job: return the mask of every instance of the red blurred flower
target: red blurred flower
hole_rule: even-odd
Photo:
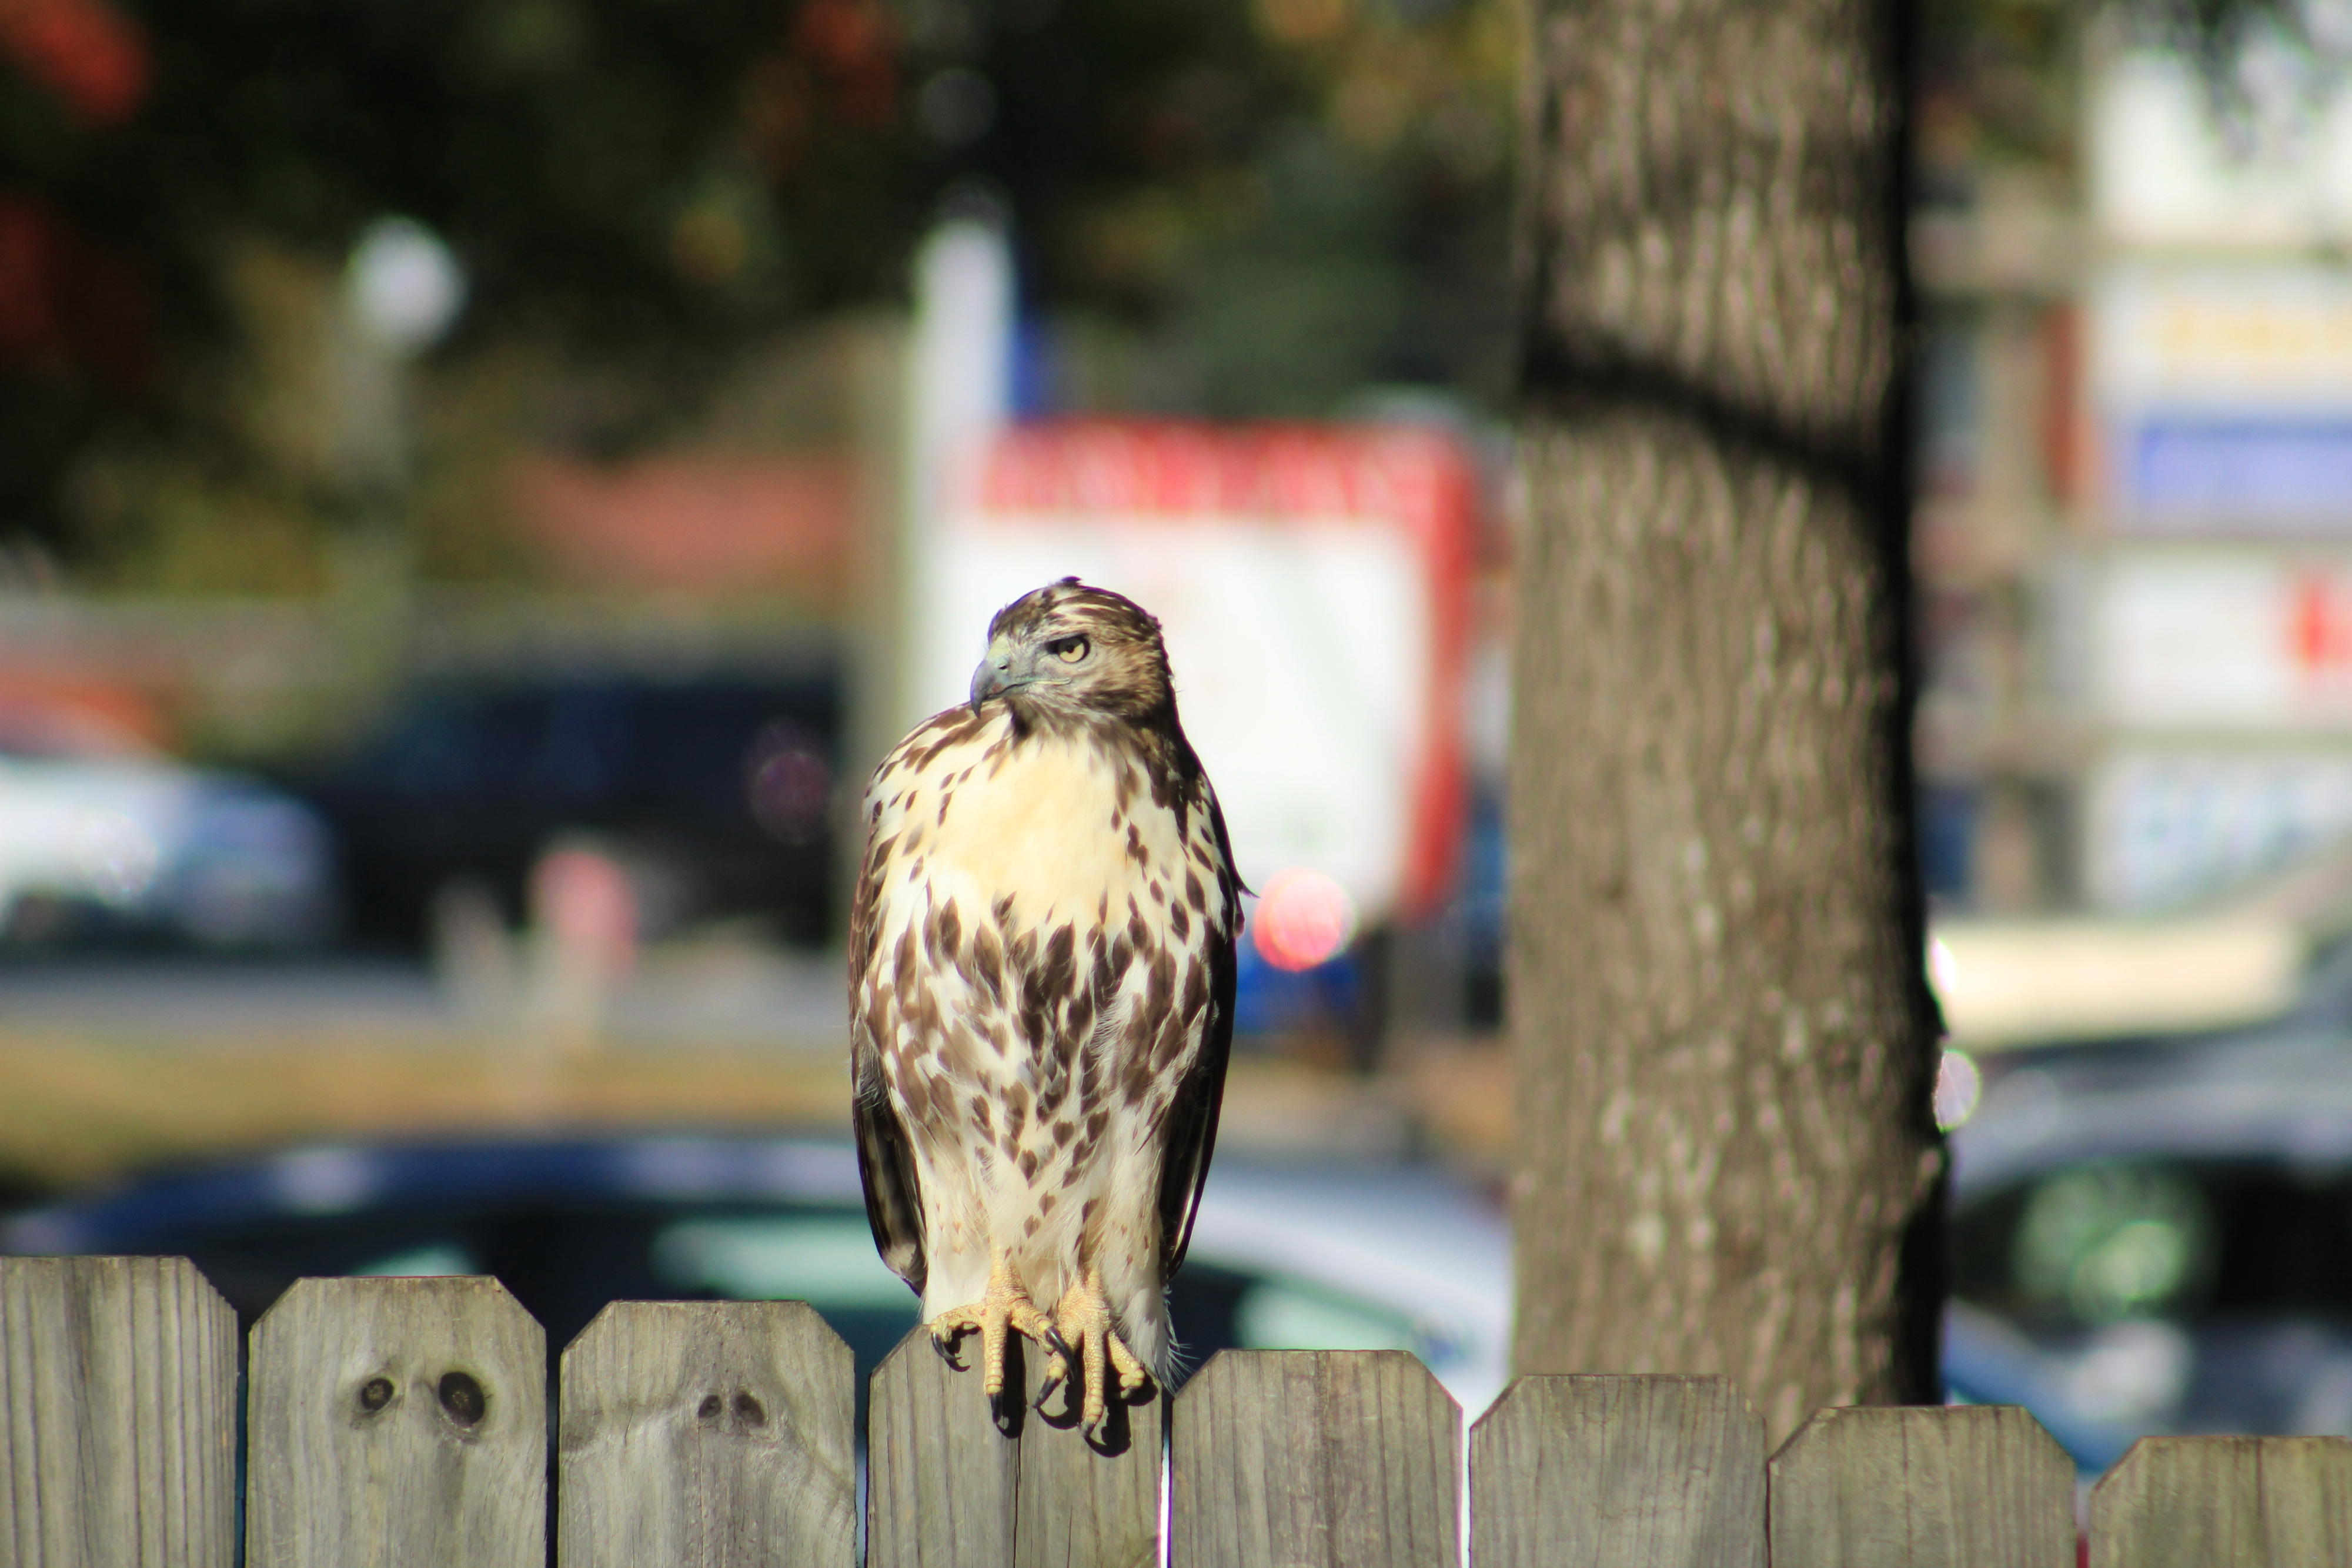
[[[895,33],[888,13],[875,0],[808,0],[797,15],[791,36],[794,52],[811,61],[832,90],[834,107],[844,123],[857,129],[874,129],[887,122],[895,110],[898,85]]]
[[[62,96],[86,122],[100,126],[120,122],[135,110],[150,86],[151,66],[143,36],[137,24],[101,0],[0,0],[0,50],[33,78]]]

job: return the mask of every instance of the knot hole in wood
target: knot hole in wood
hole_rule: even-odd
[[[442,1408],[451,1420],[462,1427],[472,1427],[482,1420],[487,1411],[488,1397],[486,1390],[478,1380],[467,1372],[452,1370],[444,1374],[438,1381],[437,1395]]]

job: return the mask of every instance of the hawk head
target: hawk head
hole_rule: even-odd
[[[1022,710],[1066,715],[1097,714],[1139,723],[1173,711],[1172,684],[1158,621],[1125,597],[1066,578],[1025,594],[996,613],[990,623],[988,651],[973,675],[970,697],[974,713],[990,698],[1003,696]]]

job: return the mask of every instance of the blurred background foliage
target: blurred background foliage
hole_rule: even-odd
[[[2025,169],[2047,175],[2070,176],[2078,127],[2079,52],[2084,9],[2057,0],[1923,0],[1915,118],[1916,197],[1929,204],[1965,204],[1975,197],[1978,182],[1990,172]]]
[[[1916,197],[1927,205],[1966,205],[1978,199],[1983,182],[2021,176],[2042,183],[2051,198],[2077,201],[2085,47],[2100,29],[2173,52],[2194,63],[2222,125],[2245,133],[2253,119],[2308,112],[2339,78],[2352,54],[2352,8],[2336,0],[2120,0],[2112,4],[2075,5],[2063,0],[1920,0],[1915,113]]]
[[[1506,241],[1515,26],[1505,0],[28,0],[0,17],[0,489],[16,578],[64,575],[79,587],[155,592],[309,593],[332,583],[339,510],[331,340],[342,258],[367,224],[396,213],[442,235],[467,271],[470,301],[454,333],[421,367],[410,553],[425,580],[529,580],[531,550],[498,524],[501,465],[519,448],[605,463],[664,447],[824,444],[845,415],[791,389],[795,335],[815,320],[901,304],[911,243],[946,208],[985,206],[1009,216],[1021,252],[1032,406],[1242,415],[1328,415],[1367,383],[1437,382],[1492,409],[1508,388],[1511,322]],[[765,395],[776,418],[743,417]]]

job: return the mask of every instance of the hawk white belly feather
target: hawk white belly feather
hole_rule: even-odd
[[[1172,812],[1146,809],[1129,817],[1120,810],[1118,764],[1082,739],[1042,736],[1016,747],[1007,746],[1010,716],[992,715],[976,737],[950,746],[918,775],[877,778],[874,795],[902,803],[885,807],[876,831],[903,838],[895,853],[910,884],[920,880],[933,900],[955,900],[970,915],[989,910],[1000,897],[1013,900],[1012,920],[1027,927],[1079,917],[1097,920],[1150,894],[1145,865],[1175,866],[1184,850]],[[1150,859],[1139,864],[1120,831],[1109,826],[1116,818],[1132,825]]]

